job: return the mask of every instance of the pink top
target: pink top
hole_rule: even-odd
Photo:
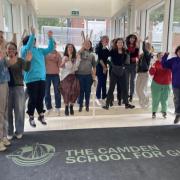
[[[60,70],[60,66],[62,61],[61,56],[59,53],[60,52],[57,52],[56,50],[46,56],[46,74],[59,74]]]

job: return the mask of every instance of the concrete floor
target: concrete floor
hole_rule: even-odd
[[[151,114],[151,108],[145,109],[143,109],[139,107],[137,99],[132,103],[136,105],[136,109],[128,110],[123,107],[125,106],[117,106],[116,104],[108,110],[105,110],[95,104],[95,115],[93,115],[93,106],[90,107],[90,111],[86,112],[84,108],[81,114],[78,110],[77,104],[75,107],[75,115],[73,116],[64,116],[64,108],[61,109],[61,113],[58,117],[55,112],[52,113],[48,116],[47,114],[45,117],[47,121],[47,125],[45,126],[40,123],[37,119],[37,115],[35,115],[35,120],[37,124],[37,128],[33,128],[29,125],[28,118],[29,117],[26,117],[25,124],[25,131],[39,131],[56,130],[77,129],[98,128],[121,127],[145,126],[169,125],[173,124],[174,116],[173,114],[169,112],[166,119],[163,118],[161,113],[157,113],[157,115],[156,119],[152,119]]]

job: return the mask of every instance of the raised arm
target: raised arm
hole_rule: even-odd
[[[28,41],[26,45],[24,45],[24,49],[28,51],[32,48],[34,43],[35,37],[35,30],[32,26],[31,28],[31,34]]]
[[[174,58],[168,59],[168,57],[169,53],[165,53],[163,57],[162,56],[162,60],[161,63],[164,68],[172,69],[172,65],[174,60]]]
[[[48,47],[46,48],[40,48],[45,56],[54,50],[54,43],[53,36],[52,38],[53,32],[52,31],[48,31],[48,36],[49,40]]]
[[[17,46],[17,38],[16,33],[13,33],[13,36],[11,42],[14,42]]]

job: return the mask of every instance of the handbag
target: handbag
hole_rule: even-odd
[[[123,66],[116,66],[112,64],[112,73],[113,73],[117,76],[122,76],[125,72],[125,67]]]

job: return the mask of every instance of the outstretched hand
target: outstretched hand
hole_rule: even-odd
[[[149,36],[146,36],[145,39],[145,41],[149,39]]]
[[[31,33],[34,34],[35,34],[35,28],[33,27],[31,27]]]
[[[53,32],[51,31],[52,30],[48,31],[48,36],[50,39],[53,35]]]
[[[32,54],[29,50],[26,55],[26,59],[29,63],[32,59]]]

